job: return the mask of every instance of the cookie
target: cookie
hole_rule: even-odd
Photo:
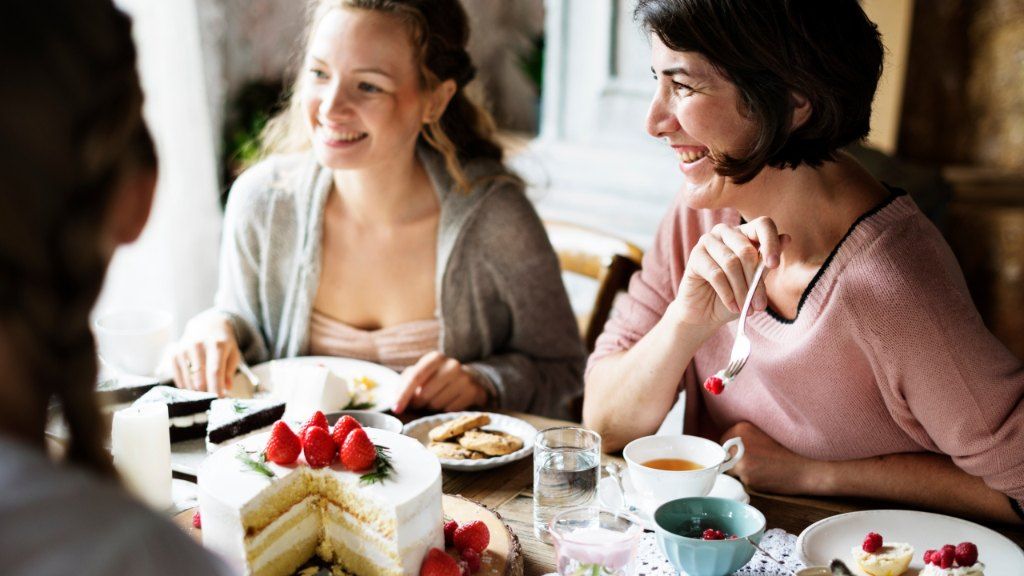
[[[458,444],[451,442],[431,442],[428,449],[438,457],[444,459],[463,460],[473,460],[486,458],[484,454],[464,448]]]
[[[468,430],[457,440],[463,448],[483,453],[489,456],[499,456],[509,454],[523,448],[523,441],[520,437],[507,433],[498,431]]]
[[[483,426],[490,423],[490,419],[488,415],[484,413],[478,413],[474,414],[467,414],[441,424],[430,430],[429,435],[430,440],[437,442],[453,438],[469,430]]]

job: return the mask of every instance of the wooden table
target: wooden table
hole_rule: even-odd
[[[447,494],[459,494],[483,504],[499,513],[518,537],[524,553],[524,575],[535,576],[555,571],[553,547],[534,537],[532,511],[532,458],[525,459],[496,469],[473,473],[445,471],[443,475],[443,491]],[[837,514],[865,509],[904,508],[906,506],[865,500],[801,498],[763,494],[749,491],[752,504],[765,515],[768,528],[779,528],[796,535],[814,522]],[[1024,529],[1015,526],[995,525],[989,522],[978,521],[1009,538],[1020,546],[1024,546]],[[539,430],[550,427],[572,425],[572,423],[525,414],[510,414],[529,422]],[[603,464],[614,461],[623,464],[623,460],[617,456],[603,455]]]

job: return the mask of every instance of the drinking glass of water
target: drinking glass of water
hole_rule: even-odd
[[[637,551],[643,529],[636,517],[631,514],[595,507],[569,509],[559,513],[551,521],[550,532],[554,542],[557,572],[561,576],[590,575],[613,576],[631,576],[635,574]]]
[[[547,543],[552,541],[549,532],[550,522],[556,514],[567,509],[590,505],[596,498],[600,472],[601,440],[600,435],[587,429],[576,427],[559,427],[541,430],[535,438],[533,462],[534,466],[533,492],[534,498],[534,531],[538,538]]]

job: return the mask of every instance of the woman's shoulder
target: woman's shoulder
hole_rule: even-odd
[[[241,173],[232,185],[228,197],[228,212],[238,214],[263,214],[276,205],[295,205],[309,196],[320,168],[312,154],[306,152],[283,155],[273,155],[261,160]]]
[[[10,552],[27,566],[48,566],[51,572],[54,566],[64,566],[68,573],[79,571],[101,573],[120,568],[120,564],[130,560],[136,564],[159,553],[161,562],[176,560],[183,567],[217,569],[216,563],[198,547],[178,536],[180,532],[163,518],[128,496],[114,481],[105,481],[72,466],[56,464],[30,448],[0,437],[0,454],[6,463],[0,478],[0,514],[11,528],[17,527],[17,536],[0,529],[0,557],[8,557],[4,552]],[[84,558],[99,562],[110,562],[109,566],[82,564]],[[105,526],[106,530],[95,530],[95,526]]]
[[[289,154],[275,154],[262,159],[244,170],[237,178],[232,186],[232,195],[237,189],[251,195],[261,194],[268,195],[285,193],[292,194],[296,192],[310,172],[317,170],[317,164],[314,156],[308,152],[298,152]]]
[[[871,324],[889,322],[885,317],[895,310],[902,310],[901,314],[931,316],[962,313],[974,313],[974,306],[958,261],[939,230],[917,207],[909,196],[897,195],[886,205],[857,225],[857,229],[849,233],[844,249],[848,259],[842,269],[839,297],[854,304],[857,322]]]

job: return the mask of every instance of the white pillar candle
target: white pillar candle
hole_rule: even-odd
[[[167,406],[161,403],[150,403],[118,410],[114,413],[112,425],[112,451],[115,465],[129,490],[152,507],[164,511],[172,505],[171,486],[169,420]]]

